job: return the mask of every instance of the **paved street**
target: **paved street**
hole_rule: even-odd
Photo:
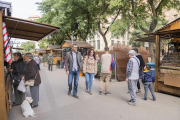
[[[85,77],[80,77],[79,83],[78,94],[81,99],[76,99],[73,97],[67,95],[68,88],[67,81],[67,76],[64,70],[55,68],[53,65],[53,71],[48,71],[46,67],[41,66],[41,71],[40,71],[42,82],[40,86],[40,98],[39,107],[33,109],[36,117],[29,117],[27,118],[23,117],[20,106],[13,107],[9,113],[9,120],[26,120],[24,119],[31,120],[180,120],[180,98],[178,97],[168,95],[160,93],[156,93],[157,100],[156,102],[152,102],[150,92],[148,97],[148,101],[140,100],[143,96],[144,92],[143,88],[141,93],[137,95],[137,105],[136,107],[128,105],[126,101],[130,99],[130,95],[127,92],[127,82],[111,82],[109,87],[109,91],[113,93],[107,96],[103,95],[99,95],[99,79],[94,80],[92,93],[94,95],[90,95],[85,92]]]

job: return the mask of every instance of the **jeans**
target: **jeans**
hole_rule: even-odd
[[[156,100],[156,98],[154,92],[154,87],[152,82],[145,82],[144,85],[145,95],[144,93],[144,98],[147,99],[148,92],[148,88],[149,88],[151,93],[154,100]]]
[[[40,64],[37,64],[39,71],[40,69]]]
[[[68,79],[69,91],[73,90],[72,89],[72,85],[73,79],[74,77],[74,82],[73,95],[77,95],[78,83],[79,79],[79,75],[80,71],[73,71],[68,75]]]
[[[62,65],[61,67],[63,70],[64,66],[64,62],[62,62]]]
[[[89,88],[89,91],[93,90],[92,89],[93,80],[94,76],[94,73],[85,73],[86,84],[86,88]]]
[[[50,64],[49,63],[49,68],[48,66],[49,72],[51,70],[52,72],[52,66],[54,65]]]
[[[136,103],[136,91],[138,79],[136,80],[130,80],[129,78],[128,83],[128,87],[131,97],[132,102]]]

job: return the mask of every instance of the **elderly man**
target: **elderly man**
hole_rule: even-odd
[[[128,83],[128,88],[131,96],[131,100],[128,101],[128,104],[134,106],[136,106],[136,90],[137,84],[139,77],[139,69],[140,63],[139,59],[135,56],[135,52],[134,50],[130,50],[128,54],[130,59],[129,60],[127,66],[126,76],[126,80]]]

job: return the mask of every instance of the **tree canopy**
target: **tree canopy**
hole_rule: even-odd
[[[30,41],[26,41],[28,42],[22,43],[20,47],[24,49],[22,52],[32,52],[35,48],[35,43]]]

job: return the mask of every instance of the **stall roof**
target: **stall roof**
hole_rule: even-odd
[[[73,41],[73,44],[77,44],[78,47],[87,48],[94,48],[92,45],[84,41]],[[70,40],[65,40],[62,45],[61,48],[71,47],[72,45],[72,41]]]
[[[8,16],[3,16],[3,19],[6,24],[7,30],[8,32],[10,37],[15,38],[25,39],[29,40],[38,41],[42,39],[48,35],[54,32],[59,29],[61,28],[59,27],[40,23],[26,20],[12,17]]]
[[[135,40],[135,41],[148,42],[155,42],[156,38],[155,36],[151,36],[147,37],[141,38]]]
[[[17,48],[13,47],[12,49],[21,50],[25,50],[22,48]]]
[[[46,49],[47,50],[56,49],[60,49],[61,46],[59,45],[48,45]]]
[[[46,49],[34,49],[39,52],[40,51],[46,51]]]

